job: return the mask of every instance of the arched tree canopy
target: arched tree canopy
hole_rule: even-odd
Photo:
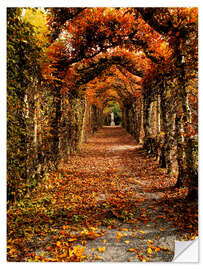
[[[128,89],[132,88],[130,95],[139,93],[133,89],[139,89],[140,93],[144,87],[151,85],[153,81],[160,81],[162,76],[167,73],[176,72],[177,63],[184,56],[189,66],[192,57],[186,57],[192,50],[193,57],[197,57],[197,44],[193,40],[193,44],[185,45],[185,38],[192,33],[196,39],[197,19],[197,8],[67,8],[53,8],[49,10],[49,25],[52,33],[50,38],[51,44],[47,50],[47,54],[52,61],[44,66],[45,77],[57,78],[65,82],[65,86],[62,91],[78,91],[78,89],[88,89],[88,84],[93,83],[95,78],[100,78],[113,66],[124,75]],[[132,82],[135,77],[138,83]],[[99,80],[104,84],[103,79]],[[112,76],[112,84],[114,76]]]
[[[138,143],[142,143],[149,152],[155,151],[160,158],[165,159],[162,163],[169,172],[173,171],[173,163],[178,169],[180,175],[192,175],[193,171],[190,153],[196,153],[195,147],[191,150],[190,146],[196,140],[198,128],[197,122],[198,108],[197,104],[198,80],[198,8],[114,8],[106,7],[86,8],[47,8],[43,9],[35,8],[14,8],[8,9],[8,100],[9,139],[10,175],[16,174],[14,168],[19,167],[17,174],[22,179],[32,179],[42,170],[46,171],[48,161],[56,163],[66,153],[72,153],[87,136],[102,126],[104,108],[108,107],[111,102],[119,105],[122,110],[123,125],[136,139]],[[9,186],[11,193],[14,185],[18,181],[13,180]],[[149,147],[152,140],[156,146],[156,151]],[[15,145],[12,141],[12,137],[17,137]],[[168,158],[164,153],[170,153]],[[26,147],[29,151],[24,153]],[[160,140],[164,137],[164,143]]]

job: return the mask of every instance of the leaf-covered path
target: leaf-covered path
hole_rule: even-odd
[[[38,188],[27,194],[24,200],[12,206],[8,212],[8,261],[15,261],[149,261],[172,261],[174,253],[174,239],[195,239],[197,232],[197,204],[183,201],[187,191],[183,189],[174,189],[176,179],[167,175],[164,169],[159,168],[158,163],[143,150],[141,145],[137,145],[134,139],[123,129],[119,127],[105,127],[89,138],[87,143],[82,144],[79,151],[67,159],[62,161],[57,172],[47,176],[43,183],[38,186]]]

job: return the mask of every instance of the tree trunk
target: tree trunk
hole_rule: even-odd
[[[143,112],[144,108],[143,103],[143,99],[141,96],[140,101],[140,130],[139,139],[139,143],[141,144],[143,143],[144,129],[144,110]]]
[[[85,99],[85,107],[83,117],[83,121],[82,125],[81,136],[79,144],[84,143],[82,142],[86,142],[86,141],[87,137],[86,139],[87,134],[86,129],[87,120],[88,112],[87,107],[88,109],[87,105],[87,101]]]
[[[160,98],[160,94],[158,94],[157,97],[157,134],[159,137],[161,130],[161,109],[160,105],[161,99]]]

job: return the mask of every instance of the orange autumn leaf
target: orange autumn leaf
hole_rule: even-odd
[[[73,242],[78,240],[75,238],[71,238],[67,240],[69,241],[67,242]]]
[[[133,248],[131,248],[127,250],[130,252],[135,252],[137,250]]]
[[[117,232],[116,237],[116,241],[118,241],[119,243],[121,236],[122,238],[123,234],[119,232]]]
[[[85,249],[85,247],[79,245],[72,248],[74,249],[70,250],[69,249],[70,256],[73,256],[74,255],[78,257],[81,257]]]

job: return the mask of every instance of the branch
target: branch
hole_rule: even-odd
[[[174,28],[171,22],[172,21],[169,21],[167,26],[161,25],[158,22],[155,18],[155,12],[159,9],[160,11],[160,8],[136,8],[136,9],[141,15],[144,21],[148,24],[155,30],[159,33],[163,35],[167,34],[168,32]]]

